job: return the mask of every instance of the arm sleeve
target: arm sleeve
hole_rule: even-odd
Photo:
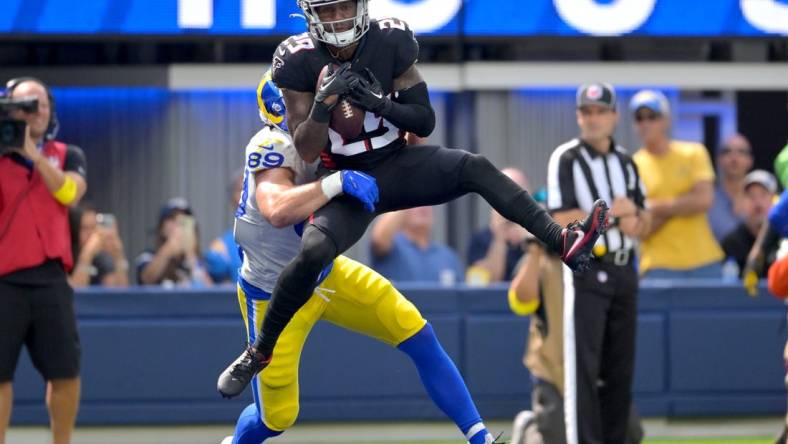
[[[420,137],[426,137],[430,135],[434,129],[435,125],[435,114],[430,102],[426,82],[421,82],[405,90],[395,92],[395,97],[389,102],[389,106],[381,114],[385,118],[401,130],[413,133]]]
[[[81,148],[75,145],[67,145],[67,148],[64,163],[64,171],[75,172],[85,178],[87,174],[87,162],[84,153]]]
[[[573,168],[574,166],[574,161],[568,150],[556,150],[551,156],[548,163],[547,186],[548,194],[547,205],[548,211],[555,212],[578,208],[579,207],[575,192]]]

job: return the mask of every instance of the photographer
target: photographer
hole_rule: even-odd
[[[75,288],[89,286],[122,287],[129,285],[128,272],[129,265],[125,256],[123,244],[119,236],[116,219],[113,214],[98,213],[92,205],[82,204],[71,209],[69,214],[72,242],[72,254],[76,263],[70,277],[70,284]]]
[[[51,93],[45,84],[31,77],[10,80],[6,86],[6,95],[0,105],[0,125],[3,138],[0,147],[0,443],[4,442],[4,436],[10,420],[12,400],[12,380],[22,345],[26,344],[34,365],[47,382],[46,401],[50,416],[54,444],[70,444],[79,402],[80,385],[79,374],[80,348],[73,306],[73,292],[67,281],[67,274],[73,266],[67,209],[79,202],[86,189],[84,156],[79,148],[55,140],[58,125]]]

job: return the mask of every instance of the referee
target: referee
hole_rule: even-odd
[[[644,191],[633,159],[612,138],[618,119],[616,108],[616,94],[611,84],[593,83],[581,87],[576,95],[577,110],[576,114],[581,136],[557,147],[549,159],[547,180],[548,190],[548,208],[557,222],[563,224],[585,218],[596,199],[603,199],[611,205],[609,228],[596,244],[591,268],[585,272],[572,275],[567,268],[564,272],[564,391],[567,443],[612,444],[624,443],[630,409],[635,349],[638,279],[635,263],[635,250],[640,236],[646,232],[650,217],[644,210]]]

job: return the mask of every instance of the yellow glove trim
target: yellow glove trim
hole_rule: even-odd
[[[56,200],[60,203],[65,206],[69,205],[75,201],[77,196],[77,184],[73,178],[66,174],[62,186],[57,190],[52,193]]]
[[[508,300],[510,308],[515,314],[522,316],[526,316],[531,314],[535,312],[538,308],[540,304],[539,298],[529,302],[522,302],[518,299],[515,291],[510,288],[508,292]]]

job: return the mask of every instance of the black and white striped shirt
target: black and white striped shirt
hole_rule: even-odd
[[[610,207],[615,197],[626,197],[632,200],[638,208],[644,208],[645,191],[636,166],[631,157],[624,149],[611,140],[611,150],[606,154],[599,153],[580,139],[573,139],[555,149],[549,160],[547,179],[548,196],[547,205],[551,212],[579,209],[586,212],[590,212],[594,201],[599,198],[604,199]],[[631,249],[638,245],[636,240],[623,234],[617,227],[613,226],[599,240],[597,244],[605,245],[607,252]]]

